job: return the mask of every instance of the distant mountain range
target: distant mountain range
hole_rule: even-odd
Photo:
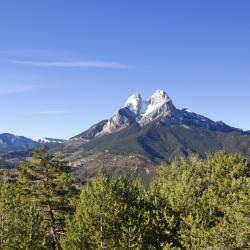
[[[250,161],[250,131],[244,131],[240,129],[232,127],[220,121],[216,122],[204,116],[195,113],[187,109],[180,109],[176,108],[171,99],[164,90],[157,90],[148,100],[144,100],[138,92],[129,97],[125,103],[124,107],[120,108],[110,119],[103,120],[94,125],[82,133],[66,141],[48,138],[38,138],[30,139],[23,137],[18,137],[4,134],[0,135],[0,152],[5,152],[7,147],[13,155],[19,149],[24,150],[26,152],[40,145],[46,145],[51,152],[59,155],[63,154],[71,165],[75,167],[75,174],[84,177],[89,177],[93,175],[102,167],[113,173],[129,173],[133,175],[139,175],[146,179],[161,162],[169,162],[174,159],[194,153],[204,157],[207,152],[214,152],[219,150],[223,150],[233,153],[239,153]]]
[[[17,164],[22,160],[29,156],[31,151],[40,146],[47,146],[47,147],[51,144],[64,143],[65,141],[66,140],[57,139],[42,137],[37,137],[32,139],[22,136],[18,136],[11,134],[7,133],[3,133],[1,134],[0,135],[0,167],[2,166],[7,167],[11,167]]]
[[[139,93],[134,94],[127,99],[123,108],[119,109],[114,116],[109,119],[101,121],[82,133],[75,136],[61,145],[57,150],[52,150],[52,152],[65,155],[67,160],[75,167],[79,175],[83,175],[91,176],[102,166],[111,171],[120,173],[127,172],[142,175],[147,175],[161,162],[168,162],[181,156],[186,156],[192,153],[196,153],[202,157],[208,152],[223,150],[234,153],[236,152],[240,153],[246,158],[250,160],[250,132],[229,126],[221,121],[216,122],[204,116],[195,113],[187,109],[179,109],[175,107],[170,97],[162,90],[158,90],[147,100],[143,100]]]

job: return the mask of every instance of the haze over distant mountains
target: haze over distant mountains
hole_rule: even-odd
[[[11,167],[15,165],[15,164],[19,164],[21,160],[23,160],[28,156],[29,156],[31,151],[40,146],[47,146],[50,144],[56,144],[65,142],[65,140],[42,137],[36,137],[32,139],[23,136],[19,136],[7,133],[4,133],[0,134],[0,166]]]
[[[192,153],[196,153],[202,157],[208,152],[223,150],[234,153],[241,153],[246,159],[250,160],[250,132],[229,126],[221,121],[216,122],[204,116],[195,113],[187,109],[178,109],[164,90],[157,90],[148,100],[144,100],[138,92],[130,96],[125,103],[124,107],[120,108],[111,118],[103,120],[94,125],[82,133],[66,141],[48,138],[36,138],[32,140],[24,137],[13,137],[9,136],[11,143],[1,143],[1,138],[6,138],[6,135],[0,135],[0,151],[3,153],[7,146],[13,147],[13,151],[17,148],[21,147],[29,150],[45,143],[52,153],[65,155],[70,164],[75,167],[76,173],[82,176],[92,176],[103,165],[108,171],[120,173],[127,172],[137,175],[149,175],[160,162],[168,162],[181,156],[186,156]]]
[[[51,143],[63,143],[66,141],[62,139],[58,139],[43,137],[37,137],[33,138],[33,139],[22,136],[19,136],[7,133],[3,133],[1,134],[0,135],[0,148],[1,152],[5,151],[5,152],[32,149],[42,144]]]

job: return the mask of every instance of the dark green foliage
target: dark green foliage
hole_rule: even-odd
[[[46,153],[43,149],[38,149],[33,154],[33,161],[25,161],[23,165],[19,170],[18,179],[20,185],[22,196],[26,200],[35,204],[44,218],[44,222],[47,229],[52,249],[60,248],[59,238],[65,233],[64,226],[65,216],[73,212],[73,208],[72,199],[76,193],[76,189],[74,185],[74,181],[70,173],[70,168],[63,159],[58,159],[51,155]]]
[[[249,166],[246,161],[235,155],[220,152],[208,155],[206,159],[202,160],[194,156],[174,162],[169,166],[161,167],[156,178],[147,190],[136,181],[130,182],[122,177],[107,178],[103,173],[97,177],[83,188],[74,216],[66,222],[68,232],[62,244],[64,249],[190,249],[248,249],[249,245],[250,220],[249,213],[249,180]]]
[[[68,233],[66,238],[63,242],[64,249],[123,249],[120,247],[127,245],[132,247],[141,246],[140,223],[142,219],[142,215],[139,216],[141,202],[138,195],[140,188],[130,187],[128,182],[124,178],[120,177],[111,180],[103,174],[101,174],[90,183],[83,187],[75,215],[67,224]]]
[[[250,212],[250,181],[249,174],[250,168],[246,161],[235,155],[230,155],[222,152],[208,155],[206,160],[201,160],[194,156],[173,163],[168,167],[161,168],[158,176],[152,186],[153,192],[160,193],[160,196],[167,201],[178,216],[179,220],[179,227],[178,231],[179,239],[179,244],[185,249],[206,249],[209,247],[212,249],[246,249],[249,247],[250,225]]]
[[[26,204],[20,197],[16,184],[4,182],[0,184],[0,250],[31,250],[36,249],[38,250],[47,249],[45,239],[46,232],[42,222],[43,218],[37,208],[34,204]]]
[[[103,172],[82,187],[80,198],[73,200],[76,192],[70,173],[70,169],[65,162],[46,153],[41,149],[34,153],[32,161],[24,163],[23,167],[19,171],[19,182],[9,181],[1,181],[0,186],[0,250],[34,250],[52,249],[75,250],[109,249],[122,250],[131,249],[136,250],[143,249],[147,250],[158,249],[168,250],[187,249],[243,250],[250,249],[250,165],[238,155],[232,155],[222,152],[207,155],[206,159],[201,159],[195,155],[175,161],[167,166],[161,166],[153,182],[146,189],[139,181],[119,176],[109,177]]]
[[[168,230],[168,233],[163,232],[159,221],[161,215],[161,211],[156,211],[156,204],[147,194],[143,186],[137,181],[129,181],[123,177],[117,177],[110,179],[102,173],[90,183],[83,187],[76,212],[72,219],[69,219],[67,225],[67,235],[62,244],[64,249],[146,249],[159,249],[162,238],[171,242],[170,236],[174,223],[174,217],[169,213],[170,209],[163,207],[164,211],[164,215],[166,219],[170,218],[169,222],[164,224],[164,230]]]
[[[76,211],[72,219],[69,219],[67,223],[67,235],[62,244],[64,249],[152,249],[162,249],[162,243],[168,244],[168,246],[174,245],[178,245],[176,233],[176,229],[178,221],[175,216],[175,212],[171,208],[165,200],[155,193],[151,192],[146,192],[145,188],[137,181],[129,181],[123,177],[108,178],[105,174],[101,173],[90,183],[83,187]]]

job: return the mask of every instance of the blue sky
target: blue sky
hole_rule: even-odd
[[[164,89],[172,98],[175,105],[180,108],[187,108],[216,120],[221,120],[233,126],[250,129],[250,118],[249,114],[250,100],[250,1],[210,0],[198,1],[162,0],[97,0],[45,0],[41,1],[25,0],[3,0],[0,4],[0,111],[1,117],[0,132],[8,132],[30,137],[41,136],[68,138],[84,130],[94,123],[111,116],[118,108],[122,107],[127,97],[134,92],[140,92],[146,99],[157,89]]]

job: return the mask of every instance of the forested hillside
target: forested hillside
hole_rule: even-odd
[[[18,170],[18,176],[16,180],[5,178],[0,182],[0,249],[6,250],[21,249],[31,250],[48,249],[78,250],[105,249],[226,249],[248,249],[250,245],[250,223],[249,208],[250,192],[249,163],[237,155],[232,155],[222,152],[207,155],[206,159],[200,159],[194,155],[173,162],[169,165],[160,167],[155,178],[147,187],[143,186],[139,180],[119,176],[113,177],[109,176],[103,171],[89,182],[78,184],[71,174],[71,170],[63,159],[58,159],[42,150],[37,150],[33,155],[33,160],[24,162],[23,166]]]

